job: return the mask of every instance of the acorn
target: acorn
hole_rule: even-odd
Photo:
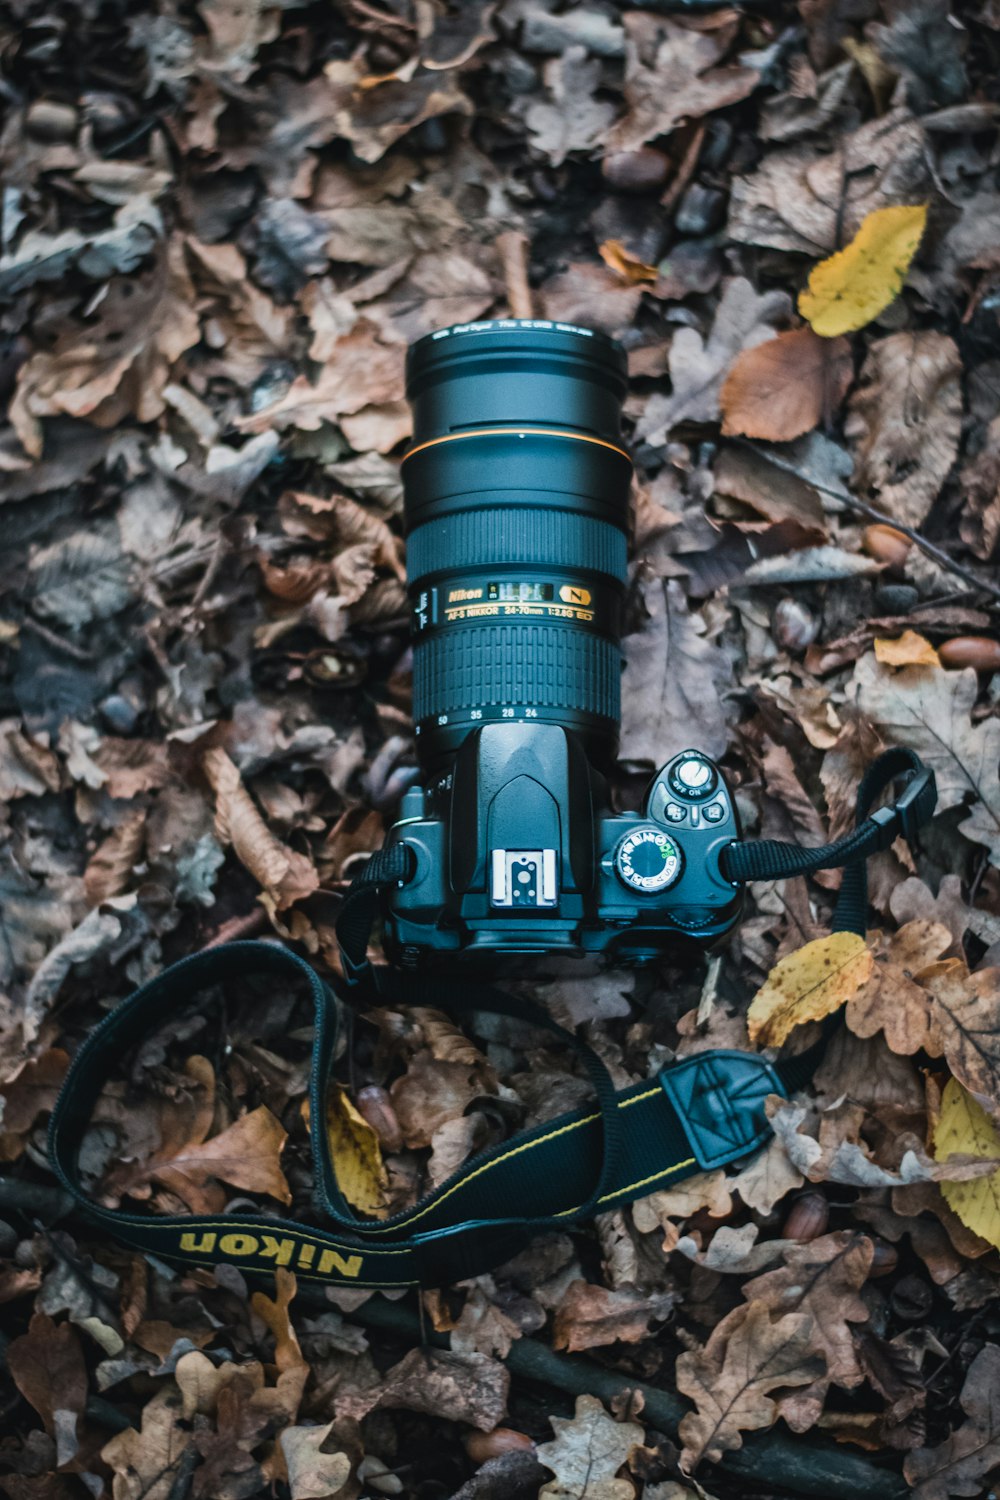
[[[896,569],[902,569],[913,543],[910,538],[903,533],[889,526],[880,523],[870,525],[863,530],[861,539],[864,550],[871,557]]]
[[[829,1220],[829,1205],[824,1195],[816,1192],[807,1192],[800,1195],[794,1202],[782,1228],[781,1238],[806,1242],[816,1239],[826,1232]]]
[[[889,1274],[894,1271],[898,1263],[898,1253],[894,1246],[877,1236],[871,1236],[874,1252],[868,1278],[878,1278]]]
[[[469,1458],[473,1463],[480,1465],[502,1454],[515,1451],[532,1451],[535,1445],[532,1439],[525,1434],[509,1428],[498,1427],[489,1432],[473,1432],[465,1438],[464,1445]]]
[[[807,607],[791,596],[780,599],[773,612],[772,627],[776,642],[784,650],[791,652],[801,652],[807,649],[817,637],[819,625],[815,617]]]
[[[663,152],[647,145],[633,150],[614,152],[603,158],[602,173],[609,186],[615,191],[633,193],[642,193],[655,191],[665,183],[671,170],[671,159]]]
[[[368,1085],[360,1089],[357,1095],[356,1106],[359,1112],[378,1137],[383,1148],[390,1153],[401,1151],[403,1144],[403,1133],[389,1095],[386,1090],[376,1085]]]
[[[974,667],[977,671],[995,672],[1000,670],[1000,641],[985,636],[960,636],[945,642],[938,647],[938,655],[943,666],[950,668]]]

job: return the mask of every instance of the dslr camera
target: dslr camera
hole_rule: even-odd
[[[414,413],[414,437],[403,463],[409,594],[413,615],[413,716],[422,783],[408,790],[386,844],[406,843],[413,877],[386,892],[383,911],[386,952],[402,968],[421,969],[524,955],[602,955],[617,965],[645,962],[683,936],[708,949],[726,937],[740,916],[741,891],[720,869],[720,854],[740,833],[734,802],[719,767],[694,747],[677,755],[654,775],[639,811],[613,811],[605,773],[617,751],[632,464],[620,434],[627,365],[622,347],[600,332],[560,322],[510,319],[454,325],[422,338],[407,353],[407,393]]]

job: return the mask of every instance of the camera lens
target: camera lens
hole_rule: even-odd
[[[414,413],[414,438],[403,464],[410,595],[414,611],[414,719],[420,758],[431,767],[453,752],[470,731],[494,720],[553,721],[576,731],[599,762],[614,755],[620,716],[620,615],[625,582],[631,462],[621,443],[620,416],[626,385],[625,355],[619,345],[601,333],[556,322],[514,319],[457,325],[420,339],[407,354],[407,393]]]

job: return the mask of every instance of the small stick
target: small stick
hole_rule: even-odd
[[[774,454],[760,449],[754,444],[737,440],[740,444],[780,470],[790,474],[819,491],[856,510],[875,523],[884,525],[906,536],[942,567],[965,580],[975,592],[985,592],[1000,603],[1000,587],[980,578],[968,568],[952,559],[947,553],[912,528],[873,507],[847,492],[836,490],[812,477],[804,475],[793,465],[782,461]]]
[[[93,654],[68,641],[30,616],[23,619],[22,628],[29,630],[55,649],[82,664],[92,663],[94,659]]]
[[[532,296],[528,278],[528,238],[522,231],[512,230],[499,235],[496,242],[500,254],[507,290],[508,301],[512,318],[530,319],[534,316]]]
[[[259,906],[248,914],[231,918],[221,925],[203,946],[202,951],[214,948],[228,942],[252,937],[266,926],[267,914],[263,907]]]

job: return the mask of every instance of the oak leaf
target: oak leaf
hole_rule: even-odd
[[[934,1132],[934,1153],[938,1162],[946,1165],[953,1156],[996,1159],[998,1169],[991,1174],[962,1181],[942,1181],[940,1190],[947,1204],[967,1228],[1000,1249],[1000,1135],[994,1123],[972,1095],[968,1093],[956,1079],[950,1079],[944,1089],[939,1117]]]
[[[868,489],[876,494],[879,506],[891,519],[916,528],[925,519],[957,455],[962,421],[962,363],[956,343],[948,336],[932,330],[895,333],[874,343],[862,368],[858,387],[851,398],[844,431],[856,459],[855,484],[861,493]]]
[[[678,1431],[684,1444],[681,1464],[688,1470],[704,1459],[716,1462],[724,1452],[742,1447],[742,1431],[772,1427],[779,1413],[773,1390],[810,1384],[824,1373],[824,1361],[813,1352],[813,1320],[805,1314],[790,1313],[772,1322],[767,1304],[759,1301],[739,1306],[718,1324],[704,1348],[684,1353],[677,1359],[676,1382],[678,1389],[694,1401],[698,1410],[684,1416]]]
[[[380,1384],[363,1390],[351,1385],[343,1385],[333,1397],[337,1416],[361,1419],[376,1408],[400,1408],[423,1413],[438,1419],[445,1412],[451,1421],[468,1423],[482,1431],[492,1431],[505,1415],[510,1379],[507,1369],[501,1362],[481,1353],[459,1353],[425,1348],[413,1348],[399,1363],[388,1370]]]
[[[955,1500],[959,1497],[976,1497],[985,1494],[988,1478],[1000,1465],[1000,1348],[987,1343],[969,1366],[960,1401],[968,1420],[937,1447],[919,1449],[907,1456],[904,1463],[905,1476],[911,1487],[911,1500]]]
[[[779,1046],[796,1027],[808,1021],[820,1020],[836,1011],[870,976],[873,959],[864,939],[852,932],[835,932],[807,944],[779,961],[753,999],[746,1018],[751,1042]]]
[[[321,1451],[335,1424],[332,1420],[327,1426],[288,1426],[278,1439],[287,1470],[292,1500],[325,1500],[339,1491],[347,1481],[351,1470],[351,1461],[343,1451],[325,1453]]]
[[[672,429],[682,422],[711,423],[719,419],[719,390],[735,355],[775,337],[774,324],[787,321],[791,310],[787,294],[772,291],[759,295],[745,277],[734,277],[725,284],[710,332],[705,338],[694,327],[681,327],[673,336],[668,358],[672,389],[671,395],[655,393],[648,401],[637,426],[637,437],[656,446],[666,442]]]
[[[150,1175],[183,1198],[194,1212],[211,1211],[199,1191],[214,1178],[249,1192],[263,1193],[285,1204],[291,1203],[291,1192],[280,1166],[280,1154],[287,1135],[280,1123],[267,1107],[262,1105],[239,1119],[219,1134],[206,1141],[189,1143],[167,1160],[149,1164]]]
[[[890,1049],[898,1055],[909,1056],[923,1049],[938,1058],[943,1054],[943,1040],[939,1015],[929,990],[920,981],[921,973],[932,968],[951,945],[951,935],[947,927],[936,921],[919,918],[907,923],[887,939],[880,935],[875,938],[875,960],[868,978],[848,1001],[846,1016],[847,1025],[857,1038],[870,1038],[882,1030]]]
[[[849,342],[845,339],[822,340],[809,328],[791,330],[739,353],[719,391],[723,433],[786,443],[812,429],[837,410],[854,376]]]
[[[673,1294],[646,1296],[634,1290],[612,1290],[577,1278],[566,1290],[555,1312],[553,1331],[554,1347],[574,1351],[621,1342],[635,1344],[647,1336],[651,1321],[667,1318],[677,1299]]]
[[[813,1319],[813,1347],[822,1353],[827,1367],[823,1382],[831,1381],[850,1390],[865,1378],[858,1360],[852,1329],[868,1320],[869,1310],[859,1293],[870,1272],[874,1250],[871,1239],[844,1229],[801,1244],[790,1242],[785,1250],[783,1266],[769,1271],[743,1286],[748,1301],[762,1300],[773,1313],[807,1312]]]
[[[75,1455],[77,1450],[76,1422],[82,1416],[87,1396],[87,1373],[78,1332],[68,1323],[57,1324],[44,1312],[35,1312],[26,1333],[12,1341],[7,1351],[7,1360],[10,1373],[20,1393],[38,1412],[50,1437],[55,1438],[58,1464],[68,1463]]]
[[[1000,859],[1000,781],[996,775],[1000,757],[1000,719],[992,717],[974,725],[971,715],[978,695],[978,676],[971,667],[960,671],[939,671],[924,667],[886,668],[869,653],[856,663],[852,687],[857,706],[889,743],[903,745],[917,752],[927,766],[935,772],[939,812],[947,811],[973,794],[978,800],[958,828],[966,837],[990,848],[995,861]]]
[[[536,1453],[539,1462],[556,1476],[539,1491],[539,1500],[630,1500],[635,1492],[630,1481],[614,1477],[626,1462],[632,1449],[643,1442],[645,1434],[639,1423],[615,1421],[596,1397],[585,1394],[577,1397],[573,1419],[549,1417],[556,1436],[552,1441],[538,1446]]]
[[[181,1426],[182,1408],[176,1390],[168,1388],[158,1391],[142,1410],[140,1431],[130,1427],[115,1435],[101,1450],[101,1456],[114,1472],[113,1492],[115,1500],[170,1500],[176,1484],[181,1463],[192,1444],[192,1435],[186,1426]]]
[[[798,310],[819,336],[832,337],[862,328],[876,317],[898,296],[927,224],[927,205],[889,206],[868,213],[850,244],[812,269],[808,287],[799,294]]]

